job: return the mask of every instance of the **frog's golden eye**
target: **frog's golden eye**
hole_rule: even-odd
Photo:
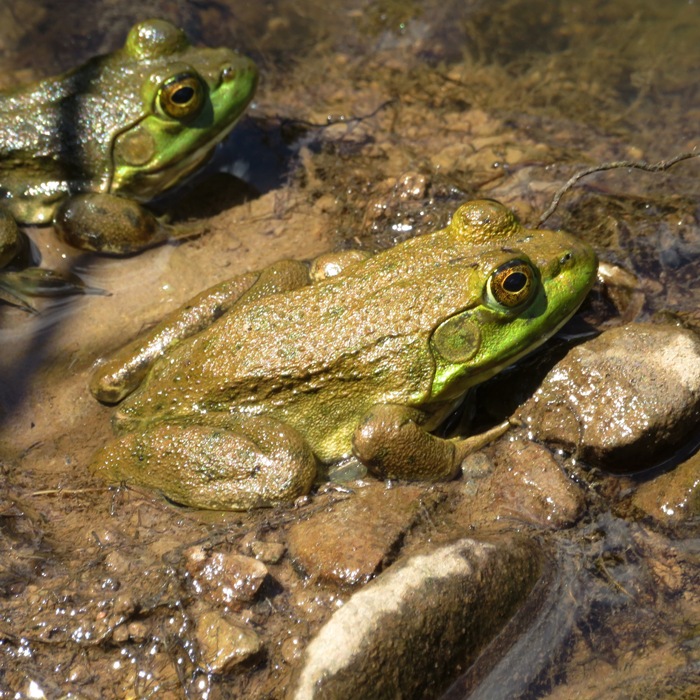
[[[177,119],[192,119],[200,112],[205,100],[205,88],[200,78],[195,74],[179,74],[165,81],[161,87],[158,94],[159,105],[165,114]]]
[[[531,299],[536,289],[536,277],[534,269],[530,263],[521,259],[513,259],[497,268],[490,276],[486,286],[487,296],[489,300],[506,309],[511,309],[521,306]]]

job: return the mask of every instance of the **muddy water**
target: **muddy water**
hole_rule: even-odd
[[[291,638],[302,645],[345,594],[304,581],[287,558],[271,567],[273,582],[254,606],[243,606],[231,614],[257,630],[266,652],[223,676],[201,670],[196,625],[200,602],[185,569],[184,551],[196,543],[242,551],[247,538],[285,542],[287,525],[304,515],[294,509],[243,514],[204,514],[176,507],[147,492],[110,489],[90,477],[86,467],[92,454],[110,436],[109,413],[86,390],[93,363],[207,285],[284,257],[307,258],[338,247],[381,247],[444,224],[458,202],[474,196],[500,199],[533,224],[558,186],[579,168],[615,160],[659,160],[698,147],[700,38],[700,10],[695,2],[465,2],[295,2],[245,3],[91,2],[27,2],[8,0],[0,6],[0,87],[58,72],[119,45],[134,20],[163,16],[182,26],[197,43],[233,45],[256,60],[263,74],[256,101],[210,166],[176,194],[156,202],[158,210],[202,222],[203,236],[124,259],[85,256],[61,246],[47,228],[29,231],[45,266],[72,270],[110,295],[38,303],[38,316],[0,306],[0,456],[2,463],[0,602],[0,697],[226,697],[279,697],[297,656],[289,650]],[[595,508],[556,550],[566,563],[559,570],[575,582],[579,626],[542,649],[539,675],[511,697],[568,697],[575,687],[583,697],[624,697],[627,670],[650,698],[659,667],[683,672],[697,655],[697,587],[697,526],[659,534],[606,512],[604,501],[635,485],[594,473]],[[636,274],[643,302],[632,311],[637,319],[667,312],[695,321],[700,302],[700,158],[656,175],[623,169],[589,177],[568,194],[548,224],[573,230],[594,244],[601,258]],[[554,605],[539,629],[546,636],[571,610]],[[616,324],[619,312],[588,310],[593,324]]]

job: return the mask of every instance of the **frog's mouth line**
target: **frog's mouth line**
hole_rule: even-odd
[[[170,164],[151,171],[145,170],[139,179],[139,190],[152,190],[152,195],[145,198],[150,199],[160,193],[169,189],[189,176],[203,164],[209,160],[219,142],[232,130],[230,128],[221,138],[217,138],[205,143],[201,147],[182,159]]]

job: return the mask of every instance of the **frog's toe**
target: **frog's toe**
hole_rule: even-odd
[[[21,270],[6,270],[0,271],[0,299],[30,312],[36,312],[29,299],[35,297],[61,297],[85,294],[110,295],[104,290],[87,286],[77,275],[69,273],[62,273],[48,269],[36,267],[31,267]]]

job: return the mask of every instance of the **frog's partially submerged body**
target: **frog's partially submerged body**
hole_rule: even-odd
[[[124,47],[64,74],[0,93],[0,266],[10,264],[17,250],[19,238],[18,224],[53,224],[61,237],[77,248],[115,254],[131,253],[189,230],[165,225],[138,203],[152,198],[174,185],[206,161],[215,145],[229,133],[253,96],[258,74],[252,61],[230,49],[192,47],[183,32],[164,20],[147,20],[132,27]]]
[[[470,386],[484,381],[547,339],[576,311],[594,281],[598,261],[589,246],[564,232],[523,229],[509,210],[494,201],[476,201],[460,206],[446,229],[410,240],[372,256],[349,251],[310,273],[304,264],[285,260],[259,273],[246,274],[206,291],[97,372],[91,390],[104,402],[122,401],[114,420],[115,429],[123,435],[98,454],[94,468],[107,477],[157,488],[177,502],[208,508],[243,509],[289,501],[308,491],[316,477],[317,461],[328,463],[353,454],[379,477],[428,480],[453,478],[473,442],[439,438],[429,433],[441,423]]]

